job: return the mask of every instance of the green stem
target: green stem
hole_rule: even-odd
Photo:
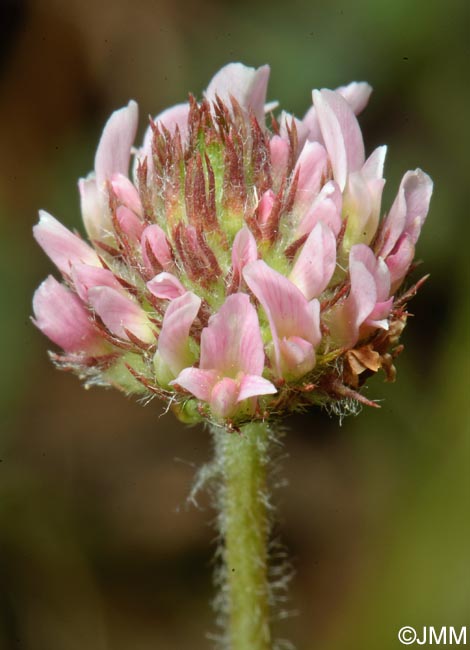
[[[269,497],[267,489],[267,472],[269,440],[270,433],[266,423],[251,423],[242,427],[241,433],[230,433],[222,429],[214,429],[218,466],[222,470],[223,484],[219,496],[219,524],[223,542],[223,592],[224,608],[227,619],[227,643],[230,650],[271,650],[271,637],[269,623],[269,588],[267,570],[268,565],[269,509]]]

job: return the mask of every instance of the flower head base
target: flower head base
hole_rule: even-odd
[[[138,116],[135,102],[111,115],[97,149],[94,173],[79,182],[83,218],[91,246],[43,211],[33,234],[62,274],[63,284],[49,277],[34,296],[35,324],[65,352],[51,355],[60,367],[73,370],[88,383],[115,386],[125,391],[156,395],[168,401],[183,420],[204,418],[236,425],[248,418],[266,418],[313,404],[326,404],[352,398],[373,405],[359,391],[366,377],[382,368],[389,380],[394,377],[393,359],[401,349],[397,341],[407,321],[406,303],[418,286],[403,293],[400,288],[412,265],[415,246],[428,211],[433,181],[420,170],[406,173],[389,214],[380,222],[385,147],[379,147],[367,159],[356,114],[364,108],[371,91],[366,83],[354,83],[336,90],[314,90],[312,106],[302,121],[284,113],[267,128],[265,122],[268,67],[254,69],[232,63],[216,74],[200,103],[191,96],[188,103],[172,107],[153,120],[135,157],[132,178],[128,175]]]

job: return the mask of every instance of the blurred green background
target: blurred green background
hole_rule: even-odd
[[[47,342],[30,323],[32,291],[53,268],[30,236],[40,206],[71,226],[80,228],[76,180],[90,171],[101,128],[110,112],[133,98],[140,102],[142,134],[147,116],[184,99],[189,90],[199,95],[217,69],[229,61],[272,65],[269,97],[301,117],[308,107],[312,87],[333,87],[354,80],[368,80],[376,90],[362,120],[368,152],[381,143],[389,144],[385,206],[390,206],[403,172],[421,165],[435,180],[435,196],[417,252],[431,278],[414,301],[396,385],[372,381],[366,394],[381,399],[382,408],[339,423],[321,411],[289,420],[284,475],[290,484],[277,493],[280,525],[275,529],[289,549],[296,571],[286,612],[292,614],[276,626],[279,636],[290,638],[300,650],[386,650],[400,647],[396,632],[403,626],[470,625],[469,282],[468,162],[470,93],[468,84],[470,8],[469,2],[292,0],[288,3],[252,1],[111,0],[2,0],[0,11],[0,185],[2,318],[0,474],[0,647],[9,650],[200,650],[212,646],[205,633],[213,631],[210,609],[213,541],[212,512],[203,497],[200,509],[185,506],[196,467],[211,457],[207,432],[199,428],[186,429],[152,402],[147,408],[112,391],[84,391],[75,378],[54,370],[46,357]]]

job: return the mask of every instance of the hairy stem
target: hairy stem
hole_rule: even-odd
[[[267,474],[269,439],[270,433],[266,423],[251,423],[242,427],[241,433],[230,433],[222,429],[214,430],[218,464],[222,472],[222,486],[218,497],[220,530],[223,541],[223,571],[222,584],[223,606],[227,626],[226,637],[227,647],[231,650],[271,650],[271,640],[269,614],[268,553],[267,549],[269,533],[269,498],[267,488]]]

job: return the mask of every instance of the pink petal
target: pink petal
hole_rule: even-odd
[[[361,172],[362,175],[366,181],[371,181],[383,178],[383,171],[387,149],[387,145],[383,145],[376,148],[373,152],[367,159],[362,167]]]
[[[142,254],[145,266],[150,273],[155,272],[146,247],[148,247],[160,266],[168,272],[173,268],[174,264],[170,247],[165,233],[160,226],[154,224],[146,227],[142,235],[141,242]]]
[[[342,193],[339,186],[336,182],[332,180],[327,182],[322,188],[316,200],[315,199],[315,204],[321,202],[322,200],[327,198],[331,200],[334,204],[338,213],[341,214],[343,200]]]
[[[382,200],[382,196],[385,183],[385,179],[381,178],[368,181],[368,187],[370,198],[370,212],[367,224],[367,235],[364,241],[369,244],[374,238],[376,234],[380,219],[380,213]]]
[[[238,401],[239,389],[238,383],[233,379],[229,377],[224,377],[213,386],[210,398],[210,405],[212,412],[217,416],[222,417],[228,417],[233,414]]]
[[[394,291],[396,290],[407,273],[410,266],[413,260],[415,252],[415,247],[410,237],[405,234],[399,240],[392,253],[387,256],[386,263],[390,273],[392,289]]]
[[[352,172],[349,176],[343,199],[343,214],[348,221],[342,244],[343,251],[348,252],[353,245],[360,243],[369,244],[373,239],[376,233],[380,216],[381,198],[385,180],[381,179],[367,181],[361,172]]]
[[[334,203],[338,213],[341,214],[342,208],[343,199],[341,191],[338,184],[334,181],[328,181],[322,188],[319,194],[318,201],[320,201],[322,197],[329,198]]]
[[[205,370],[191,367],[183,369],[175,380],[169,383],[172,385],[178,385],[192,394],[198,399],[209,402],[212,389],[217,380],[217,372],[214,370]]]
[[[127,177],[122,174],[114,174],[111,180],[111,185],[114,192],[119,201],[129,209],[133,211],[137,215],[142,218],[143,214],[143,210],[139,194],[135,186]]]
[[[324,145],[323,138],[321,132],[316,109],[313,104],[308,110],[304,117],[302,121],[306,128],[308,128],[308,140],[318,142]]]
[[[383,259],[380,257],[376,259],[375,268],[371,269],[375,278],[377,290],[377,301],[382,302],[388,300],[391,292],[391,283],[390,272],[387,265]]]
[[[98,147],[95,158],[95,170],[98,189],[115,174],[122,174],[127,177],[128,172],[131,150],[136,134],[138,119],[138,108],[136,102],[130,101],[128,106],[114,112],[110,117],[104,128]]]
[[[107,286],[115,289],[119,291],[125,292],[122,286],[111,271],[107,269],[80,263],[72,265],[71,276],[73,283],[78,295],[84,302],[88,302],[88,290],[93,287],[100,286]]]
[[[189,366],[193,363],[194,359],[189,346],[189,332],[201,306],[201,299],[191,292],[186,292],[185,294],[175,299],[169,303],[165,313],[158,341],[158,353],[169,368],[175,378],[185,367]]]
[[[217,96],[225,103],[230,106],[230,97],[233,96],[243,109],[253,111],[255,116],[260,124],[264,124],[264,107],[266,100],[267,86],[269,78],[270,70],[269,66],[265,65],[257,69],[246,66],[240,63],[230,63],[222,68],[213,78],[209,84],[205,93],[206,98],[211,102],[215,101]]]
[[[337,88],[335,92],[339,93],[347,102],[353,111],[356,116],[364,109],[368,102],[372,89],[366,82],[353,82],[348,85]],[[323,143],[323,139],[321,132],[316,110],[312,105],[301,122],[308,128],[309,132],[308,138],[313,141],[317,141]]]
[[[111,221],[109,211],[103,196],[98,190],[95,177],[93,175],[85,179],[80,179],[78,184],[79,188],[81,209],[82,219],[84,223],[87,233],[91,240],[96,239],[100,239],[106,232],[111,230]]]
[[[265,115],[266,114],[270,113],[280,106],[279,105],[279,101],[275,100],[273,101],[272,101],[265,103],[264,108]]]
[[[430,177],[418,168],[414,173],[411,173],[404,183],[406,204],[407,208],[405,232],[410,238],[413,243],[416,244],[428,212],[433,189],[433,183]]]
[[[306,299],[309,300],[320,295],[327,286],[334,272],[336,264],[336,239],[331,229],[319,221],[305,242],[289,276],[289,280],[295,284],[302,292]]]
[[[146,343],[151,343],[155,342],[155,336],[145,311],[135,302],[130,298],[113,288],[100,286],[101,287],[91,287],[88,291],[88,299],[91,306],[101,319],[110,332],[121,339],[130,340],[126,330],[130,332],[133,336]]]
[[[237,402],[239,402],[251,397],[259,396],[276,393],[277,391],[276,387],[269,381],[261,376],[245,374],[240,382],[239,391]]]
[[[259,224],[262,225],[267,222],[272,210],[273,206],[275,202],[276,196],[271,188],[263,193],[257,207],[257,219]]]
[[[178,128],[182,141],[185,142],[188,134],[188,127],[189,105],[188,103],[180,103],[161,112],[154,120],[155,124],[159,126],[162,126],[166,129],[173,135]]]
[[[94,250],[80,238],[71,232],[51,215],[42,210],[39,212],[40,218],[39,223],[33,227],[33,233],[36,240],[41,247],[62,273],[69,274],[71,265],[78,262],[83,262],[92,265],[101,266],[100,260]]]
[[[147,283],[147,287],[149,290],[155,297],[166,300],[173,300],[183,296],[188,291],[181,283],[177,277],[167,272],[162,272],[154,277],[152,280]]]
[[[371,211],[371,199],[367,183],[360,172],[354,172],[348,175],[347,184],[344,192],[343,207],[343,216],[348,219],[348,227],[351,232],[351,245],[358,243],[356,239],[360,234],[360,230],[368,218]]]
[[[304,217],[300,223],[296,233],[298,238],[311,233],[315,226],[321,223],[329,227],[336,237],[340,233],[342,223],[340,214],[332,200],[328,198],[319,203],[316,203],[308,213]]]
[[[138,218],[134,212],[125,206],[119,206],[116,211],[116,217],[120,227],[125,235],[132,240],[139,242],[145,227],[144,223]]]
[[[367,267],[372,265],[367,252],[369,250],[367,246],[360,244],[352,247],[349,258],[349,270],[351,286],[350,293],[347,299],[333,308],[325,317],[333,342],[339,346],[352,347],[359,338],[359,330],[373,311],[377,302],[377,287],[374,273]]]
[[[48,338],[67,352],[84,352],[88,354],[98,353],[103,347],[103,341],[99,336],[90,321],[88,313],[78,297],[63,285],[57,281],[50,275],[39,287],[34,294],[33,303],[34,317],[33,322]]]
[[[379,223],[382,195],[385,182],[383,178],[383,169],[386,152],[386,146],[377,147],[366,161],[360,171],[350,172],[344,194],[343,207],[343,215],[348,219],[342,246],[343,251],[347,253],[354,244],[361,243],[369,244],[375,237]]]
[[[365,160],[365,155],[362,134],[356,118],[351,108],[345,99],[338,93],[328,90],[314,91],[313,98],[323,138],[333,169],[334,178],[338,183],[341,190],[345,189],[348,174],[361,168]]]
[[[430,177],[421,170],[417,169],[413,171],[408,171],[402,179],[397,196],[383,225],[383,243],[380,253],[385,259],[392,250],[402,234],[407,234],[415,245],[417,241],[423,224],[427,215],[433,188],[433,183]]]
[[[245,226],[239,231],[235,237],[232,248],[232,267],[235,280],[239,283],[241,279],[241,274],[244,267],[249,263],[256,260],[258,256],[257,244],[255,239],[249,228]]]
[[[316,346],[321,341],[319,310],[318,301],[314,300],[309,302],[297,287],[284,276],[271,268],[261,259],[245,267],[243,274],[248,286],[260,302],[268,318],[272,334],[277,368],[278,372],[281,372],[281,360],[280,339],[294,336],[302,338]]]
[[[382,258],[377,258],[369,247],[363,244],[359,244],[352,247],[349,259],[351,267],[355,267],[357,263],[362,263],[365,267],[372,275],[376,284],[377,302],[388,300],[390,293],[390,275],[387,266]]]
[[[337,238],[342,226],[341,209],[342,211],[342,195],[337,182],[331,181],[324,185],[320,192],[300,222],[296,232],[296,237],[299,238],[311,232],[318,222],[322,222],[330,228]]]
[[[358,329],[371,313],[377,301],[377,290],[375,280],[372,273],[366,267],[363,262],[356,260],[350,260],[350,269],[351,287],[350,294],[346,302],[348,309],[348,322],[351,338],[357,340],[358,333]]]
[[[377,302],[374,308],[365,322],[365,326],[366,325],[376,328],[387,330],[389,329],[388,317],[393,304],[393,296],[387,300],[382,302]]]
[[[209,325],[202,332],[201,343],[200,368],[205,369],[217,369],[220,375],[235,378],[240,371],[248,374],[261,375],[264,367],[265,356],[257,314],[247,294],[237,293],[228,297],[217,313],[210,318]]]
[[[319,191],[327,171],[327,154],[325,148],[317,142],[313,142],[307,141],[300,154],[294,169],[294,174],[298,172],[298,182],[294,210],[303,210],[309,207],[315,198]]]
[[[369,247],[363,244],[352,246],[349,257],[349,270],[351,287],[349,296],[344,302],[333,308],[325,318],[329,326],[332,339],[337,345],[349,347],[353,346],[359,338],[361,326],[366,325],[387,329],[388,325],[387,317],[393,302],[390,296],[390,273],[382,258],[377,258]]]
[[[309,372],[314,368],[316,361],[316,357],[314,347],[310,342],[298,337],[283,338],[280,342],[281,363],[282,375],[289,378],[297,378],[302,376]]]
[[[367,105],[373,88],[366,82],[352,82],[345,86],[338,87],[336,90],[347,102],[353,111],[356,116],[361,113]]]

